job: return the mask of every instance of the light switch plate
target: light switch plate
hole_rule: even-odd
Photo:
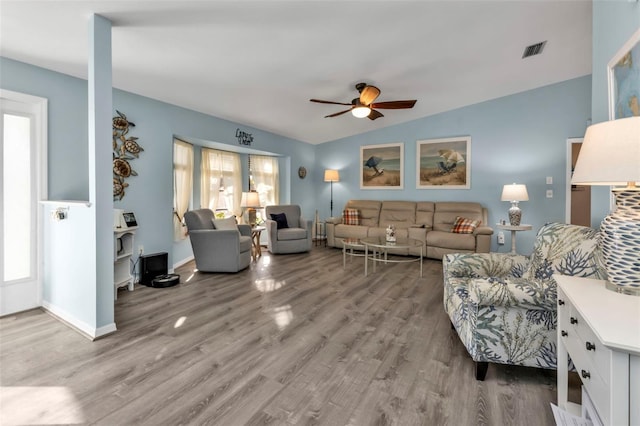
[[[553,177],[551,176],[547,176],[546,179],[546,184],[549,185],[553,184]]]

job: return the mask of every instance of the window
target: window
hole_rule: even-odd
[[[193,165],[194,161],[193,148],[191,144],[175,139],[174,140],[174,215],[173,219],[174,229],[174,241],[179,241],[186,238],[186,227],[183,219],[185,214],[188,210],[192,192],[193,180]]]
[[[279,172],[278,161],[277,157],[252,155],[250,157],[250,181],[251,189],[258,191],[260,198],[260,205],[263,206],[279,204]],[[260,210],[260,216],[264,219],[262,210]]]
[[[237,216],[241,215],[241,207],[240,207],[242,192],[241,162],[239,154],[225,151],[203,148],[202,150],[201,173],[201,198],[200,202],[201,208],[208,208],[213,210],[218,215],[228,212]]]

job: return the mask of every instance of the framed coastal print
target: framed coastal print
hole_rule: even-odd
[[[361,167],[360,176],[360,189],[403,189],[404,160],[403,143],[388,144],[361,146],[360,153],[360,163]]]
[[[416,164],[416,188],[421,189],[470,189],[470,162],[471,140],[469,136],[448,138],[424,140],[417,141]]]
[[[614,56],[608,64],[608,76],[609,116],[610,120],[635,116],[640,116],[640,30],[639,28]]]

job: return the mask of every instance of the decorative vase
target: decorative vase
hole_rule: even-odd
[[[508,211],[509,220],[511,226],[519,226],[521,222],[521,218],[522,212],[520,208],[519,207],[517,202],[512,202],[512,206],[511,207]]]
[[[386,241],[389,242],[395,243],[396,241],[395,230],[395,226],[393,225],[388,225],[388,226],[386,229]]]
[[[616,210],[602,220],[601,229],[602,247],[608,278],[607,288],[622,293],[640,296],[640,190],[613,189],[616,201]]]

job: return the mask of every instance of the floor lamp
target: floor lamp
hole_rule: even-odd
[[[338,182],[339,180],[339,172],[336,170],[326,169],[324,173],[324,181],[326,182],[330,182],[331,190],[331,194],[330,209],[331,213],[330,216],[333,217],[333,197],[332,186],[333,182]]]

